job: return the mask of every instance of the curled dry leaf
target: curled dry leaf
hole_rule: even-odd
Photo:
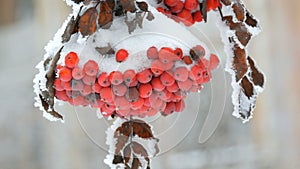
[[[60,54],[63,48],[62,46],[60,49],[53,58],[54,59],[46,59],[44,63],[44,66],[49,67],[49,68],[45,77],[46,79],[46,85],[47,91],[41,91],[41,95],[40,93],[39,98],[40,99],[43,107],[46,112],[50,114],[54,117],[59,119],[63,119],[62,115],[61,115],[57,112],[54,109],[54,100],[55,92],[54,88],[55,72],[56,66],[58,61],[60,57]]]
[[[97,27],[97,23],[96,22],[98,15],[97,9],[94,7],[92,7],[85,11],[85,13],[80,17],[79,24],[79,30],[83,36],[87,36],[92,34],[96,31]]]
[[[113,19],[113,10],[111,9],[109,4],[105,1],[100,4],[100,11],[98,21],[100,27],[104,29],[108,29],[112,25]]]

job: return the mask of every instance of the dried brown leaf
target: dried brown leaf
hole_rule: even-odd
[[[155,18],[152,12],[150,10],[149,12],[148,10],[146,19],[150,21],[154,20]]]
[[[126,12],[130,12],[132,13],[136,12],[137,8],[136,10],[135,4],[135,0],[119,0],[120,5],[121,5]]]
[[[246,76],[244,76],[241,83],[241,86],[246,96],[250,99],[252,97],[254,93],[253,94],[254,88],[253,90],[253,85]]]
[[[248,69],[248,67],[247,63],[245,50],[240,48],[238,45],[234,45],[236,46],[233,48],[234,53],[233,62],[233,69],[235,70],[236,76],[236,81],[238,82],[246,73]]]
[[[243,21],[245,17],[245,10],[243,5],[239,3],[235,3],[235,5],[234,3],[232,7],[235,14],[236,14],[236,18],[240,21]]]
[[[98,13],[95,7],[91,7],[93,8],[90,8],[83,14],[79,20],[79,30],[83,36],[87,36],[92,34],[96,31],[97,27],[96,21],[98,16]]]
[[[108,3],[105,1],[100,4],[100,12],[98,20],[99,26],[104,29],[108,29],[112,25],[113,19],[113,11],[110,7]]]
[[[101,47],[97,47],[94,49],[102,55],[106,55],[109,54],[107,55],[111,54],[115,54],[115,50],[112,48],[110,44],[106,45],[108,46]]]
[[[251,73],[251,77],[254,84],[255,85],[262,87],[264,86],[264,76],[256,67],[254,62],[250,56],[248,56],[247,59],[250,66],[252,72]]]

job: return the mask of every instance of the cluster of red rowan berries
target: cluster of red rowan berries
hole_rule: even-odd
[[[166,7],[158,7],[157,10],[162,13],[171,18],[177,22],[181,22],[187,26],[191,26],[192,25],[196,22],[202,22],[203,19],[202,14],[200,11],[200,5],[198,1],[199,0],[164,0],[164,6]],[[214,10],[221,6],[221,4],[219,0],[207,0],[206,3],[206,8],[207,12],[211,10]]]
[[[201,90],[203,84],[209,81],[211,77],[211,70],[217,67],[219,61],[217,55],[211,54],[210,60],[204,59],[205,51],[202,46],[198,45],[190,50],[190,55],[184,55],[180,48],[173,49],[168,47],[163,47],[158,49],[154,46],[150,47],[145,54],[151,61],[151,66],[139,72],[135,72],[132,68],[123,72],[117,71],[113,71],[109,73],[100,70],[97,62],[90,60],[85,63],[82,68],[78,66],[79,59],[76,53],[71,52],[65,56],[65,66],[57,66],[57,70],[58,77],[54,80],[55,97],[60,100],[68,102],[73,105],[90,106],[94,108],[99,108],[103,115],[107,117],[113,114],[123,117],[134,116],[138,116],[143,117],[148,116],[152,116],[160,112],[164,115],[168,115],[174,112],[180,112],[184,110],[185,106],[184,100],[188,92],[196,92]],[[120,49],[116,55],[116,59],[121,62],[128,57],[128,52],[124,49]],[[176,62],[182,62],[176,65],[175,67]]]

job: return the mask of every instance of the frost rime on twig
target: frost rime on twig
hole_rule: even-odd
[[[247,46],[252,37],[259,33],[260,29],[257,19],[255,19],[245,7],[243,3],[239,0],[221,0],[224,6],[221,12],[223,12],[222,22],[219,27],[222,34],[223,40],[225,44],[225,49],[228,55],[230,56],[227,63],[227,71],[232,74],[232,84],[231,82],[233,88],[232,101],[234,105],[234,110],[233,115],[241,119],[245,122],[252,118],[253,110],[255,107],[257,95],[263,91],[264,83],[264,76],[262,72],[257,68],[254,61],[251,56],[250,57],[247,50]]]

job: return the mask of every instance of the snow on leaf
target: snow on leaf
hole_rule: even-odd
[[[126,121],[122,120],[121,118],[117,118],[114,124],[107,132],[108,136],[107,137],[107,143],[110,147],[110,153],[105,161],[109,165],[113,168],[117,166],[122,166],[127,169],[131,169],[146,168],[150,169],[150,157],[154,156],[159,152],[157,144],[158,143],[158,139],[154,137],[150,126],[145,122],[141,120],[133,119]],[[115,134],[110,134],[113,132]]]
[[[109,5],[108,2],[105,1],[100,4],[100,12],[98,20],[99,26],[104,29],[108,29],[112,25],[113,19],[113,11],[111,7],[113,5]]]
[[[79,30],[83,36],[87,36],[92,34],[96,31],[97,27],[96,18],[97,20],[98,14],[97,9],[94,7],[90,7],[92,8],[87,9],[84,13],[80,18],[79,23]]]
[[[252,118],[253,112],[256,102],[257,95],[263,90],[264,82],[264,76],[262,72],[258,70],[253,59],[248,55],[247,46],[252,37],[258,33],[260,29],[258,22],[249,12],[245,7],[243,3],[239,0],[220,0],[231,12],[225,11],[227,12],[222,18],[223,24],[221,24],[220,29],[223,34],[223,41],[228,49],[226,50],[228,55],[231,57],[228,61],[228,70],[232,75],[232,84],[231,82],[233,88],[232,101],[234,105],[234,110],[233,115],[240,118],[245,122]]]

